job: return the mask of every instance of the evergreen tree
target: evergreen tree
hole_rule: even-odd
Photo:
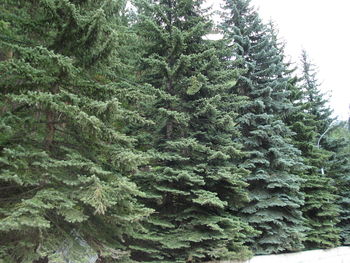
[[[332,151],[332,155],[329,161],[328,172],[332,177],[335,181],[335,185],[337,189],[337,195],[339,196],[338,203],[340,210],[338,223],[337,227],[341,228],[340,229],[340,240],[341,244],[346,245],[350,245],[350,202],[349,198],[350,194],[350,133],[347,127],[346,122],[340,122],[335,127],[330,133],[330,137],[326,146],[328,150]]]
[[[306,180],[301,190],[305,193],[305,203],[302,208],[303,214],[306,219],[306,225],[309,229],[306,234],[305,243],[305,248],[322,248],[333,247],[337,245],[339,240],[339,229],[336,227],[339,210],[336,204],[336,190],[334,182],[329,173],[323,173],[327,169],[328,162],[332,152],[328,151],[322,146],[327,134],[329,128],[332,122],[331,111],[326,105],[327,101],[322,93],[320,92],[315,69],[309,60],[305,51],[302,52],[302,71],[301,86],[299,89],[299,96],[293,99],[299,111],[291,118],[292,129],[296,134],[294,137],[296,144],[301,151],[307,168],[303,173],[302,178]]]
[[[317,78],[317,70],[314,64],[312,64],[307,53],[304,49],[301,56],[302,72],[302,83],[306,93],[306,100],[310,103],[309,112],[315,116],[316,120],[319,120],[317,127],[317,132],[320,134],[327,130],[327,129],[335,119],[332,116],[332,109],[328,107],[328,101],[325,97],[326,95],[322,93],[320,89],[320,85]]]
[[[291,132],[284,121],[285,116],[292,112],[293,108],[288,98],[287,88],[290,78],[275,36],[269,27],[263,24],[255,10],[251,7],[249,0],[227,0],[225,8],[227,14],[223,26],[226,36],[231,42],[232,56],[237,66],[246,72],[238,78],[235,93],[249,97],[249,103],[241,108],[241,115],[239,122],[242,135],[241,140],[249,155],[245,160],[243,167],[249,169],[251,173],[248,179],[251,203],[241,211],[243,218],[262,233],[248,242],[256,254],[264,254],[277,253],[283,251],[293,251],[302,248],[301,242],[303,237],[303,220],[300,210],[303,200],[303,196],[300,192],[300,185],[302,181],[297,174],[298,169],[302,168],[299,152],[291,143]]]
[[[347,127],[350,132],[350,114],[349,117],[347,121]],[[350,104],[349,106],[349,111],[350,109]]]
[[[125,134],[123,127],[133,123],[144,124],[149,122],[135,111],[143,97],[140,90],[119,79],[128,77],[128,68],[123,63],[126,32],[122,29],[122,13],[126,1],[75,1],[41,0],[37,1],[7,0],[0,4],[0,27],[6,29],[1,37],[0,49],[3,55],[0,64],[1,79],[0,118],[0,258],[6,262],[32,262],[36,260],[48,261],[61,256],[64,251],[75,257],[69,259],[75,262],[83,261],[87,250],[72,251],[83,243],[92,248],[102,261],[121,260],[127,257],[124,241],[125,236],[132,235],[139,222],[149,211],[137,203],[136,199],[141,193],[129,179],[145,161],[145,155],[134,150],[135,139]]]
[[[148,114],[153,117],[157,129],[150,131],[153,139],[143,146],[152,150],[154,156],[151,167],[146,168],[144,172],[139,174],[139,183],[147,194],[144,202],[156,211],[149,219],[146,232],[137,240],[133,240],[132,253],[134,259],[144,262],[200,262],[212,259],[225,258],[245,258],[249,253],[243,243],[251,230],[237,215],[237,208],[247,200],[246,185],[243,180],[248,171],[237,166],[243,155],[240,144],[236,143],[235,139],[240,136],[235,126],[236,112],[232,105],[240,103],[238,98],[231,96],[229,100],[225,98],[227,89],[232,85],[238,73],[234,70],[224,70],[212,41],[205,40],[205,36],[211,30],[211,26],[205,18],[200,6],[203,1],[181,0],[160,0],[158,1],[141,1],[136,3],[139,14],[138,21],[135,27],[140,37],[144,50],[140,64],[140,79],[154,87],[157,95],[155,106]]]

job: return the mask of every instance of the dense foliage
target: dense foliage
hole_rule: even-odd
[[[339,244],[339,230],[336,226],[339,215],[339,209],[336,201],[337,199],[335,183],[330,168],[331,163],[330,158],[339,148],[334,145],[334,152],[328,151],[325,147],[326,135],[332,125],[331,110],[326,106],[327,101],[320,92],[315,69],[304,50],[301,59],[302,75],[298,83],[290,84],[291,94],[290,98],[294,105],[294,112],[288,119],[291,128],[295,133],[293,137],[294,143],[301,151],[305,168],[300,175],[304,180],[302,190],[305,194],[305,201],[302,207],[302,211],[306,220],[304,225],[308,228],[304,242],[305,247],[309,249],[314,248],[324,248],[333,247]]]
[[[134,0],[129,10],[127,0],[0,0],[0,262],[199,262],[224,259],[243,259],[255,254],[268,254],[314,248],[326,248],[350,243],[350,124],[334,119],[326,97],[321,93],[315,69],[304,51],[300,70],[292,70],[273,26],[263,22],[248,0],[226,0],[221,24],[217,29],[210,17],[210,9],[203,8],[203,1],[187,0]],[[223,40],[211,40],[210,33],[221,31]]]
[[[240,145],[235,142],[235,138],[239,135],[234,123],[236,116],[234,110],[226,105],[222,96],[228,87],[227,78],[233,82],[237,71],[224,69],[219,60],[216,50],[211,41],[202,39],[210,31],[210,23],[201,15],[200,1],[155,1],[147,4],[139,2],[140,17],[136,29],[144,46],[139,67],[141,81],[151,84],[157,91],[156,103],[149,113],[150,117],[155,116],[156,129],[150,131],[154,136],[149,146],[153,151],[154,158],[151,163],[152,167],[149,172],[141,173],[137,181],[142,189],[147,194],[145,204],[156,211],[148,221],[147,232],[139,237],[139,246],[132,245],[134,259],[141,261],[177,262],[207,260],[215,258],[232,258],[245,256],[244,235],[250,228],[233,212],[247,200],[246,185],[243,181],[247,171],[237,166],[242,155]]]
[[[302,215],[300,209],[303,202],[303,195],[300,191],[301,180],[296,172],[301,168],[302,164],[299,157],[299,153],[291,143],[291,133],[284,121],[284,115],[288,115],[292,111],[292,106],[287,96],[288,77],[282,56],[279,51],[273,33],[259,18],[257,13],[249,5],[249,1],[227,1],[226,8],[229,12],[224,25],[227,36],[234,44],[232,52],[236,59],[236,67],[246,71],[238,79],[235,92],[240,95],[244,95],[249,98],[249,102],[241,108],[239,122],[242,135],[240,140],[249,154],[241,165],[251,171],[247,179],[251,202],[241,210],[242,217],[261,233],[250,241],[251,246],[257,254],[268,254],[286,250],[296,250],[300,248],[303,235]]]
[[[123,240],[125,235],[131,235],[140,220],[149,213],[150,209],[144,209],[137,201],[136,197],[142,194],[131,179],[138,166],[144,163],[146,156],[134,148],[135,140],[123,131],[123,126],[133,122],[145,124],[149,122],[134,109],[142,98],[142,93],[134,94],[136,90],[118,79],[127,73],[121,59],[123,46],[120,13],[124,7],[111,1],[87,1],[83,3],[53,0],[49,1],[7,1],[2,4],[2,25],[7,30],[1,45],[1,50],[8,55],[0,63],[1,81],[1,99],[0,172],[1,206],[0,215],[1,225],[0,255],[7,262],[30,262],[37,259],[60,257],[60,251],[78,239],[86,240],[102,258],[122,259],[127,256]],[[68,253],[77,254],[72,250]],[[82,257],[75,254],[74,258]]]

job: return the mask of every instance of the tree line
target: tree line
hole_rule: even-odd
[[[88,262],[86,256],[95,255],[97,262],[201,262],[223,259],[246,259],[253,255],[272,254],[350,244],[350,125],[334,118],[326,96],[321,92],[316,68],[304,50],[298,64],[288,60],[274,24],[263,22],[249,0],[225,0],[220,25],[215,25],[201,0],[134,0],[131,7],[127,0],[1,0],[0,5],[0,152],[0,262]],[[214,30],[222,33],[222,39],[212,40],[209,36]]]

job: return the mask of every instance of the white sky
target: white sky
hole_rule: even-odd
[[[322,91],[330,93],[331,97],[330,99],[331,105],[337,115],[342,119],[347,119],[349,115],[350,93],[350,6],[350,0],[335,0],[331,1],[321,0],[252,0],[252,3],[259,9],[259,13],[266,23],[270,19],[276,23],[280,33],[280,37],[286,41],[286,53],[291,56],[293,62],[299,62],[300,53],[302,48],[306,50],[313,62],[317,65],[319,70],[318,79],[322,83],[321,87]],[[206,0],[215,8],[219,8],[221,0]]]

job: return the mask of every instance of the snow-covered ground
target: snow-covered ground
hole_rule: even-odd
[[[314,250],[295,253],[281,254],[277,255],[257,256],[247,261],[219,261],[219,263],[350,263],[350,247],[338,247],[338,248],[323,250]]]

